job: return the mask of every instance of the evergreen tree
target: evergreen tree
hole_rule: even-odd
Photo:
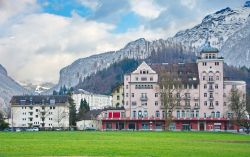
[[[63,95],[66,95],[68,90],[67,89],[65,85],[63,87]]]
[[[2,113],[0,111],[0,130],[4,130],[4,129],[9,127],[9,124],[4,121],[4,118]]]
[[[69,123],[71,127],[77,126],[76,125],[76,109],[74,101],[72,97],[72,93],[70,92],[68,93],[69,99],[68,97],[69,105]]]
[[[59,92],[59,95],[63,95],[63,89],[61,85]]]
[[[58,92],[55,90],[53,90],[53,95],[58,95]]]

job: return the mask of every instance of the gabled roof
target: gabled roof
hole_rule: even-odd
[[[184,84],[191,84],[195,85],[199,84],[199,78],[198,67],[196,63],[187,63],[169,64],[160,63],[158,64],[152,64],[151,66],[160,76],[162,72],[166,72],[170,74],[169,75],[177,79],[181,79],[179,80]]]
[[[131,73],[136,74],[140,74],[141,71],[145,70],[149,73],[146,74],[155,74],[156,73],[144,60],[137,68],[136,70]]]

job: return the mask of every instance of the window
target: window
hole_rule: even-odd
[[[182,118],[186,117],[185,116],[185,111],[183,109],[182,114]]]
[[[204,114],[204,118],[206,118],[207,117],[205,112]]]
[[[142,118],[143,116],[142,115],[142,111],[138,111],[138,118]]]
[[[136,81],[138,81],[138,77],[136,77]]]
[[[207,84],[204,84],[204,89],[207,89]]]
[[[217,100],[216,102],[216,106],[219,106],[219,102]]]
[[[213,110],[211,113],[211,118],[215,118],[215,112]]]
[[[180,111],[177,111],[177,118],[180,118]]]
[[[219,80],[219,76],[216,76],[216,80]]]
[[[204,106],[207,106],[207,101],[204,101]]]
[[[220,112],[218,110],[216,113],[216,118],[220,118]]]
[[[207,93],[204,93],[204,97],[207,97]]]
[[[158,97],[158,93],[155,93],[155,97]]]
[[[118,94],[117,99],[118,100],[120,100],[120,96]]]
[[[209,98],[213,98],[213,93],[209,93]]]
[[[153,77],[150,77],[150,81],[153,81]]]
[[[199,118],[199,111],[197,109],[196,114],[196,118]]]
[[[126,116],[125,117],[125,112],[121,112],[121,118],[125,118]]]
[[[36,109],[36,112],[38,112],[38,109]]]
[[[203,80],[206,80],[206,76],[203,76]]]
[[[132,97],[134,97],[134,93],[131,93]]]
[[[136,111],[133,111],[133,118],[136,118]]]
[[[194,118],[194,111],[191,111],[191,118]]]
[[[136,101],[132,101],[132,106],[136,106]]]
[[[36,115],[36,118],[38,118],[38,115]]]
[[[148,117],[148,113],[145,109],[144,113],[144,117]]]
[[[215,89],[218,89],[218,84],[215,84]]]
[[[156,117],[160,117],[160,112],[158,111],[156,111]]]
[[[219,62],[215,62],[215,65],[218,66],[219,64]]]
[[[50,104],[54,105],[55,103],[55,99],[50,99]]]
[[[177,93],[176,97],[177,95],[177,98],[180,98],[180,93]]]
[[[227,106],[227,104],[228,103],[224,102],[224,106]]]
[[[155,101],[155,106],[158,106],[158,101]]]
[[[147,81],[147,77],[141,77],[141,81]]]
[[[126,85],[126,89],[128,89],[128,85]],[[119,89],[117,89],[117,93],[119,93]]]
[[[209,81],[213,81],[213,76],[209,76]]]
[[[128,93],[126,93],[126,97],[128,97]]]
[[[203,62],[203,66],[206,66],[208,64],[205,62]],[[207,56],[206,55],[206,57],[207,57]]]

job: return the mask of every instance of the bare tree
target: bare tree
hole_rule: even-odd
[[[182,86],[181,82],[178,78],[178,75],[175,73],[171,73],[165,70],[160,69],[159,81],[160,89],[161,96],[162,108],[165,114],[164,116],[165,120],[165,130],[168,130],[170,125],[172,122],[173,116],[172,114],[175,109],[180,106],[181,94],[181,86]]]
[[[69,113],[64,110],[66,109],[62,109],[59,107],[57,107],[57,111],[54,118],[54,121],[57,122],[57,126],[59,127],[63,127],[62,123],[61,122],[68,117]]]
[[[247,133],[249,133],[250,123],[249,117],[246,106],[246,95],[238,90],[237,88],[232,88],[230,95],[230,103],[229,101],[230,108],[233,113],[233,116],[231,116],[231,120],[236,124],[240,126],[245,127],[247,129]]]

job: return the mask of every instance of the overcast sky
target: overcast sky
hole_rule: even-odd
[[[240,7],[244,4],[245,0],[70,0],[0,0],[0,62],[7,70],[10,76],[19,82],[23,81],[40,82],[52,82],[57,83],[60,69],[70,64],[76,59],[86,57],[95,54],[122,48],[127,42],[141,38],[145,38],[148,40],[153,40],[161,38],[165,39],[174,35],[177,31],[190,28],[199,23],[206,15],[227,7],[236,8]]]

